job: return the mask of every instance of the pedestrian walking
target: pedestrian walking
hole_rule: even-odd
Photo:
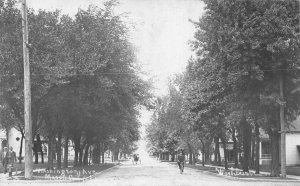
[[[8,164],[9,162],[12,166],[13,167],[15,163],[16,162],[17,162],[16,154],[14,150],[13,152],[13,148],[11,145],[10,148],[8,155],[9,153],[9,160]]]
[[[8,157],[8,148],[6,147],[4,147],[2,152],[1,155],[1,161],[4,168],[4,173],[7,173]]]
[[[184,169],[185,158],[184,149],[180,149],[178,156],[178,158],[177,162],[179,167],[180,173],[182,173]]]

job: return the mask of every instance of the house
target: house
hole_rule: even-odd
[[[0,150],[4,148],[3,147],[7,146],[7,138],[5,130],[1,129],[0,130]]]
[[[3,147],[8,146],[12,146],[17,155],[18,156],[19,156],[21,136],[21,134],[17,129],[13,128],[11,128],[8,132],[8,136],[5,130],[0,130],[0,149],[3,149]],[[25,140],[23,140],[22,153],[22,157],[24,157],[25,153]]]
[[[5,130],[0,130],[0,149],[3,149],[3,147],[8,146],[12,146],[18,158],[20,156],[21,138],[22,136],[20,132],[15,128],[11,128],[8,132],[8,135],[7,135]],[[48,145],[44,138],[42,137],[41,136],[42,145],[42,149],[44,156],[44,160],[47,161],[48,155]],[[73,160],[74,158],[74,151],[73,144],[71,143],[69,143],[69,149],[68,156],[69,160]],[[25,139],[23,139],[22,148],[22,157],[26,156],[25,155]],[[41,160],[41,158],[39,154],[39,163]],[[62,158],[64,154],[64,153],[63,149],[62,152]],[[36,140],[36,138],[33,139]]]
[[[286,164],[289,166],[296,165],[300,165],[300,117],[298,117],[292,124],[289,131],[287,131],[286,136]]]
[[[287,166],[291,166],[300,165],[300,117],[298,117],[291,125],[287,131],[286,134],[286,164]],[[270,140],[267,134],[262,130],[260,130],[260,154],[259,161],[261,165],[270,164],[271,162],[272,157],[271,152],[271,145]],[[233,144],[232,140],[229,140],[226,145],[228,161],[233,163],[234,159],[233,148]],[[224,151],[223,146],[220,141],[220,155],[222,160],[224,160]]]
[[[298,117],[295,121],[291,123],[291,125],[288,130],[287,128],[286,137],[286,164],[287,166],[291,166],[300,165],[300,117]],[[261,138],[260,151],[260,164],[270,164],[271,162],[271,146],[270,141],[267,135],[263,134]]]

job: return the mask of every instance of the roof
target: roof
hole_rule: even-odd
[[[300,116],[298,117],[297,118],[297,119],[291,123],[291,125],[289,127],[290,131],[300,131]]]

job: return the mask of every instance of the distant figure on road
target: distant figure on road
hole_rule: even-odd
[[[138,155],[139,154],[134,154],[133,157],[133,163],[134,161],[136,165],[139,160],[141,164],[141,161]]]
[[[4,168],[4,173],[7,173],[8,157],[8,148],[6,147],[4,147],[2,152],[1,155],[1,161]]]
[[[184,168],[185,157],[184,152],[184,150],[182,149],[179,151],[178,158],[177,162],[180,170],[182,165],[183,167],[182,172]]]

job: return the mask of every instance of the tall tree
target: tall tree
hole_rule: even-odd
[[[230,108],[229,113],[237,109],[242,109],[245,114],[242,118],[248,116],[254,108],[260,107],[264,109],[266,122],[262,126],[269,134],[273,143],[273,168],[272,175],[279,176],[278,165],[279,161],[278,157],[279,153],[278,145],[279,135],[279,105],[286,103],[285,112],[288,116],[284,119],[292,120],[297,116],[296,111],[299,105],[298,98],[291,94],[292,86],[297,86],[293,80],[299,76],[299,72],[295,67],[299,66],[299,40],[297,23],[299,22],[299,8],[298,10],[299,2],[294,0],[282,2],[272,0],[255,2],[250,0],[240,1],[208,1],[204,0],[207,9],[205,14],[196,25],[197,29],[193,46],[197,52],[198,58],[195,62],[200,64],[198,69],[206,69],[207,72],[201,71],[208,76],[199,75],[194,77],[194,81],[202,82],[200,89],[200,94],[195,93],[197,99],[201,103],[210,102],[195,108],[199,111],[209,108],[209,105],[218,104],[221,106],[234,104],[239,105]],[[285,98],[284,103],[279,98],[279,78],[285,77],[283,81],[287,86],[284,86]],[[297,101],[291,102],[287,100],[296,99]],[[244,143],[244,150],[248,149]],[[222,109],[216,112],[222,113]],[[274,121],[267,121],[270,119]]]

